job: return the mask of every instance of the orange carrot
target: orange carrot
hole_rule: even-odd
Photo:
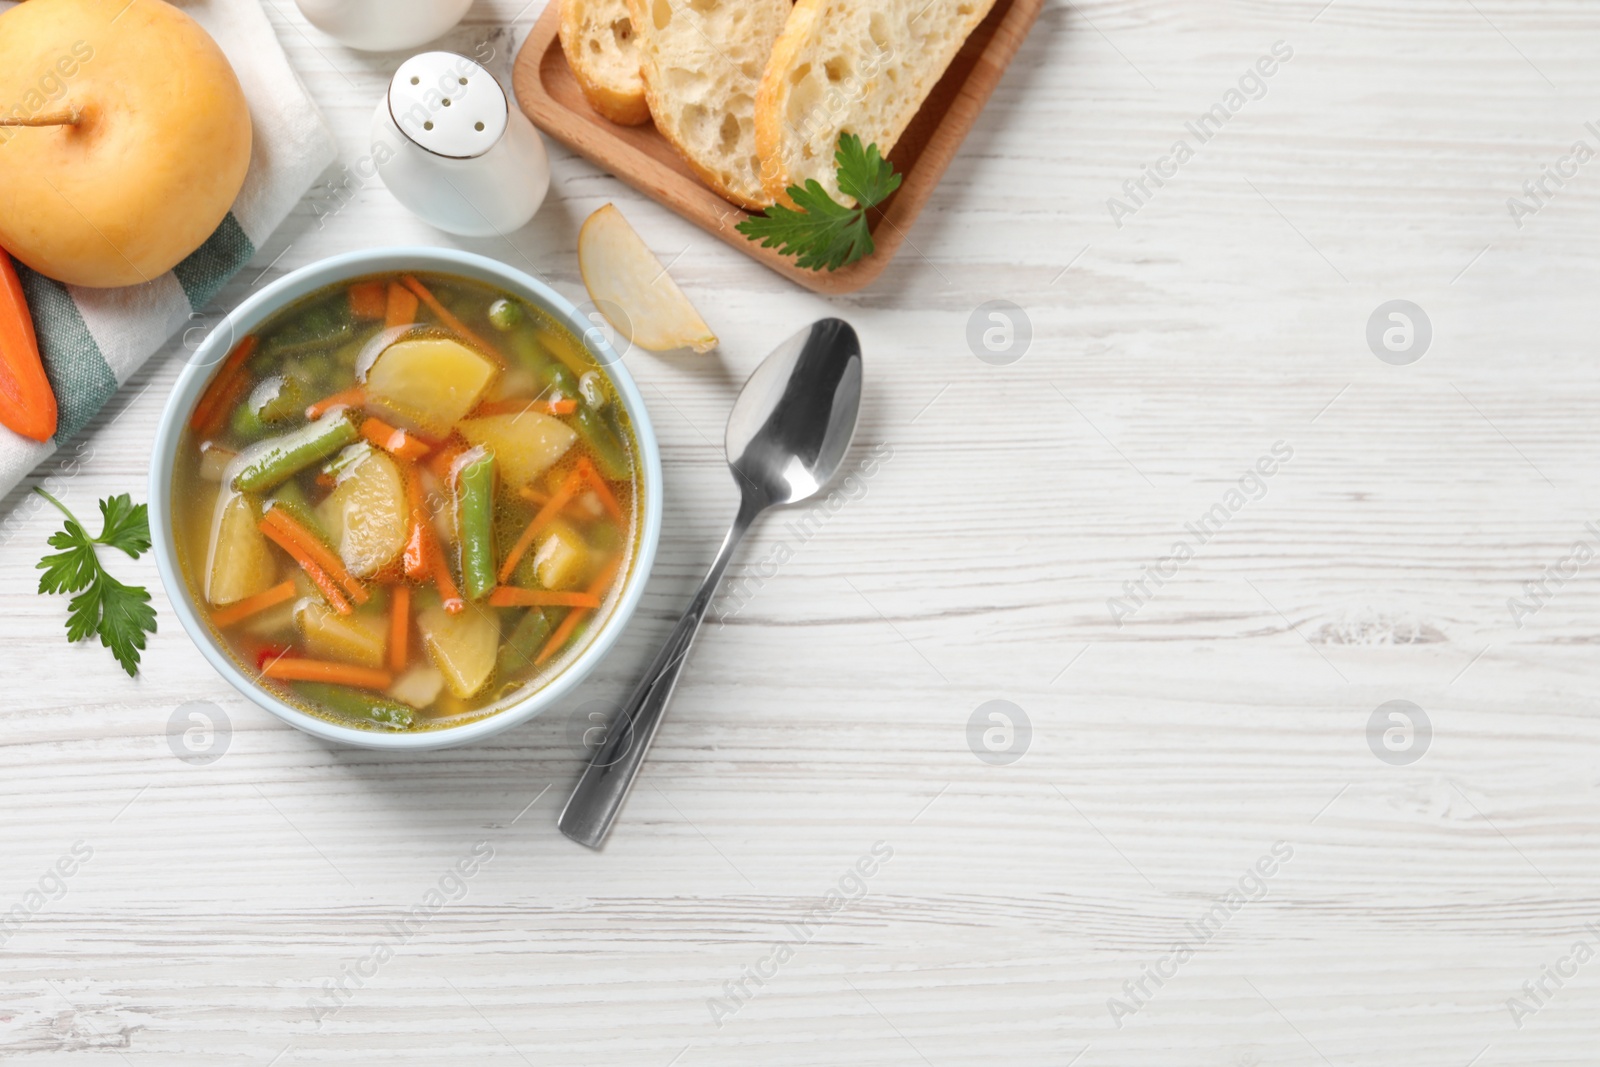
[[[294,595],[294,584],[292,580],[287,580],[262,592],[238,601],[213,613],[211,622],[218,628],[225,628],[291,599]]]
[[[571,415],[577,408],[576,400],[568,398],[549,400],[533,400],[525,398],[508,399],[482,402],[472,413],[476,417],[505,414],[518,414],[528,411],[555,416]]]
[[[348,291],[349,304],[352,314],[359,319],[381,319],[385,317],[387,298],[385,283],[381,281],[368,281],[352,284]]]
[[[459,614],[465,609],[465,603],[454,580],[441,545],[434,539],[430,537],[430,550],[432,572],[442,605],[448,614]]]
[[[290,656],[270,661],[264,664],[261,672],[263,677],[283,681],[317,681],[368,689],[384,689],[393,684],[393,675],[387,671],[361,667],[343,663]]]
[[[257,340],[253,334],[238,343],[230,353],[193,412],[190,422],[191,428],[202,436],[210,436],[219,430],[231,409],[249,385],[249,376],[243,371],[243,365],[255,351]]]
[[[584,592],[568,592],[530,589],[501,585],[491,591],[487,602],[493,607],[526,607],[553,606],[596,609],[600,603],[599,596]]]
[[[446,328],[468,341],[502,366],[505,366],[505,361],[496,348],[481,336],[469,328],[451,312],[417,279],[411,275],[403,275],[400,281],[428,307]]]
[[[411,587],[400,583],[392,589],[388,654],[388,667],[397,674],[406,670],[409,658],[408,643],[410,624]]]
[[[306,418],[316,419],[335,407],[343,406],[352,407],[361,407],[365,402],[365,392],[362,386],[354,386],[330,395],[308,406],[306,410]]]
[[[258,526],[266,536],[286,552],[300,567],[339,615],[350,615],[353,609],[337,582],[332,578],[287,534],[278,526],[265,519]]]
[[[466,450],[466,446],[458,439],[452,439],[434,452],[427,460],[428,467],[441,482],[448,482],[452,479],[453,469],[456,460]]]
[[[574,607],[562,620],[535,658],[535,665],[540,665],[561,649],[570,638],[589,608]],[[586,591],[597,599],[605,592],[620,569],[622,558],[619,554],[607,566],[591,583]]]
[[[386,293],[385,328],[410,325],[417,321],[418,299],[410,290],[396,282],[389,282]]]
[[[419,582],[426,582],[431,576],[431,553],[429,549],[429,539],[432,533],[417,467],[409,463],[404,466],[410,520],[402,556],[404,572],[409,579]]]
[[[287,510],[282,508],[268,508],[263,521],[273,523],[302,549],[303,553],[347,591],[351,600],[357,604],[365,604],[369,597],[364,585],[348,571],[342,561],[325,546],[320,538],[291,516]]]
[[[564,507],[581,486],[583,481],[580,471],[574,470],[565,480],[557,491],[539,510],[513,546],[504,561],[498,574],[498,580],[503,584],[507,582],[521,558],[532,545],[535,538]]]
[[[40,356],[33,321],[13,262],[5,250],[0,250],[0,423],[27,438],[41,442],[49,440],[56,432],[58,424],[58,405]]]
[[[453,578],[443,550],[435,534],[423,492],[418,468],[412,464],[405,464],[407,498],[410,508],[410,522],[402,557],[404,572],[412,580],[422,582],[433,580],[445,609],[449,614],[459,614],[466,606]]]
[[[399,458],[410,461],[419,459],[430,451],[430,446],[416,436],[374,417],[367,417],[359,428],[362,436],[372,443]]]
[[[604,478],[587,455],[579,457],[576,467],[595,492],[605,508],[618,523],[622,522],[622,512],[618,501]]]

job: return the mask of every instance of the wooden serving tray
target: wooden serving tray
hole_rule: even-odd
[[[799,270],[793,260],[744,237],[733,228],[749,214],[704,186],[652,124],[635,127],[616,125],[590,108],[566,62],[558,38],[559,2],[550,0],[515,60],[512,77],[518,103],[534,124],[549,135],[733,247],[818,294],[848,293],[866,286],[882,272],[901,244],[1042,8],[1043,0],[1000,0],[964,44],[889,156],[903,178],[901,187],[883,206],[871,210],[875,253],[834,272]]]

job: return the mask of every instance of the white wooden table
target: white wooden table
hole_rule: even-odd
[[[40,510],[7,522],[0,560],[0,908],[30,911],[0,949],[0,1059],[7,1063],[777,1065],[1593,1065],[1600,982],[1600,741],[1596,560],[1564,562],[1576,542],[1599,546],[1600,435],[1595,428],[1600,162],[1560,163],[1576,139],[1600,151],[1600,10],[1576,0],[1051,3],[895,264],[864,294],[827,302],[801,292],[558,148],[548,206],[510,241],[456,241],[413,220],[376,181],[332,175],[217,302],[220,311],[285,271],[347,249],[414,241],[464,247],[537,268],[578,299],[576,224],[602,202],[617,201],[724,339],[715,358],[629,356],[661,434],[669,494],[660,558],[638,618],[583,700],[620,698],[712,555],[736,499],[720,455],[721,425],[740,381],[777,340],[822,313],[847,316],[866,340],[870,390],[856,457],[884,456],[812,537],[769,520],[748,545],[748,566],[793,552],[702,640],[637,791],[603,854],[569,844],[552,824],[579,767],[571,740],[584,700],[481,747],[405,759],[324,747],[232,693],[196,653],[157,591],[161,627],[134,682],[100,648],[65,644],[62,600],[35,596],[33,564],[56,520]],[[86,512],[100,495],[142,490],[154,424],[181,360],[155,360],[70,454],[34,476]],[[346,52],[304,25],[288,0],[266,0],[279,37],[338,132],[347,166],[363,156],[370,110],[399,58]],[[482,0],[445,46],[492,49],[502,72],[537,11]],[[1024,309],[1032,344],[1011,363],[981,361],[966,339],[975,308],[997,299]],[[1381,361],[1367,341],[1368,318],[1393,299],[1422,308],[1432,337],[1418,362]],[[168,725],[195,701],[213,704],[232,728],[220,759],[186,763]],[[1205,143],[1188,128],[1282,40],[1293,52]],[[1398,699],[1423,709],[1431,728],[1371,734],[1374,709]],[[995,699],[1021,708],[1032,729],[985,733],[968,722]],[[1127,193],[1182,138],[1194,155]],[[1517,619],[1509,602],[1544,577],[1543,605]],[[156,588],[149,558],[123,569]]]

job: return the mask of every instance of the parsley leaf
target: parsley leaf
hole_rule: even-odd
[[[136,559],[151,547],[147,508],[146,504],[133,505],[128,493],[99,501],[103,522],[103,527],[99,542],[122,550],[132,558]]]
[[[902,177],[883,159],[876,144],[864,147],[858,134],[841,134],[835,155],[838,185],[842,192],[857,202],[850,208],[835,201],[815,179],[807,179],[805,186],[790,186],[786,192],[796,206],[774,205],[763,214],[750,216],[736,226],[737,231],[766,248],[777,247],[781,255],[796,255],[799,268],[835,270],[874,252],[875,245],[867,221],[867,210],[883,202],[900,186]]]
[[[73,593],[66,625],[69,642],[77,642],[96,634],[130,676],[136,676],[146,633],[158,629],[149,594],[143,587],[125,585],[107,573],[97,553],[97,546],[113,547],[136,559],[151,546],[147,504],[134,505],[128,493],[99,501],[103,531],[92,539],[79,521],[63,504],[41,488],[35,489],[67,517],[63,528],[48,539],[50,547],[62,550],[45,556],[36,566],[42,571],[39,593]]]

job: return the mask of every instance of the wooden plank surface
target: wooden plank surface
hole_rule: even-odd
[[[277,34],[339,133],[344,162],[218,300],[220,310],[285,271],[342,250],[407,241],[472,248],[536,271],[577,300],[576,226],[601,203],[616,201],[724,339],[715,357],[627,355],[660,429],[669,495],[660,561],[635,624],[581,699],[486,746],[407,759],[323,747],[238,698],[203,663],[156,592],[161,627],[134,682],[101,649],[64,644],[64,604],[31,592],[52,518],[15,495],[0,526],[0,646],[6,684],[0,757],[0,908],[30,911],[0,947],[0,1056],[6,1063],[780,1065],[1591,1065],[1600,969],[1572,946],[1600,946],[1600,750],[1596,562],[1562,563],[1600,521],[1595,334],[1600,163],[1560,164],[1598,110],[1600,11],[1576,0],[1184,4],[1163,0],[1051,1],[894,262],[869,289],[831,301],[803,292],[556,146],[550,200],[530,226],[503,240],[457,241],[414,221],[362,167],[372,106],[399,57],[349,53],[307,27],[287,0],[266,0]],[[736,501],[717,443],[736,386],[783,335],[826,312],[849,317],[866,341],[870,391],[848,500],[806,529],[767,521],[744,555],[747,597],[719,605],[613,842],[595,855],[561,839],[552,820],[579,769],[571,741],[589,702],[619,698],[710,559]],[[155,420],[182,358],[175,343],[69,453],[34,477],[83,511],[100,495],[142,490]],[[539,9],[481,0],[442,46],[487,56],[502,77]],[[1423,308],[1433,336],[1420,361],[1393,366],[1368,347],[1368,318],[1393,299]],[[1425,709],[1433,736],[1420,760],[1385,763],[1368,743],[1374,709],[1398,699]],[[998,299],[1024,310],[1032,344],[1006,366],[980,360],[967,340],[976,309]],[[1032,736],[1019,761],[987,763],[969,745],[969,719],[994,699],[1022,708]],[[192,702],[210,702],[232,726],[225,753],[203,766],[181,761],[181,727]],[[1187,129],[1281,41],[1292,51],[1204,144]],[[1182,138],[1194,153],[1121,216],[1107,208]],[[1532,201],[1522,186],[1558,165],[1576,172]],[[1516,618],[1510,603],[1543,578],[1543,605]],[[1118,625],[1107,605],[1150,591]],[[120,569],[155,588],[148,558]],[[1507,198],[1537,206],[1516,225]]]

